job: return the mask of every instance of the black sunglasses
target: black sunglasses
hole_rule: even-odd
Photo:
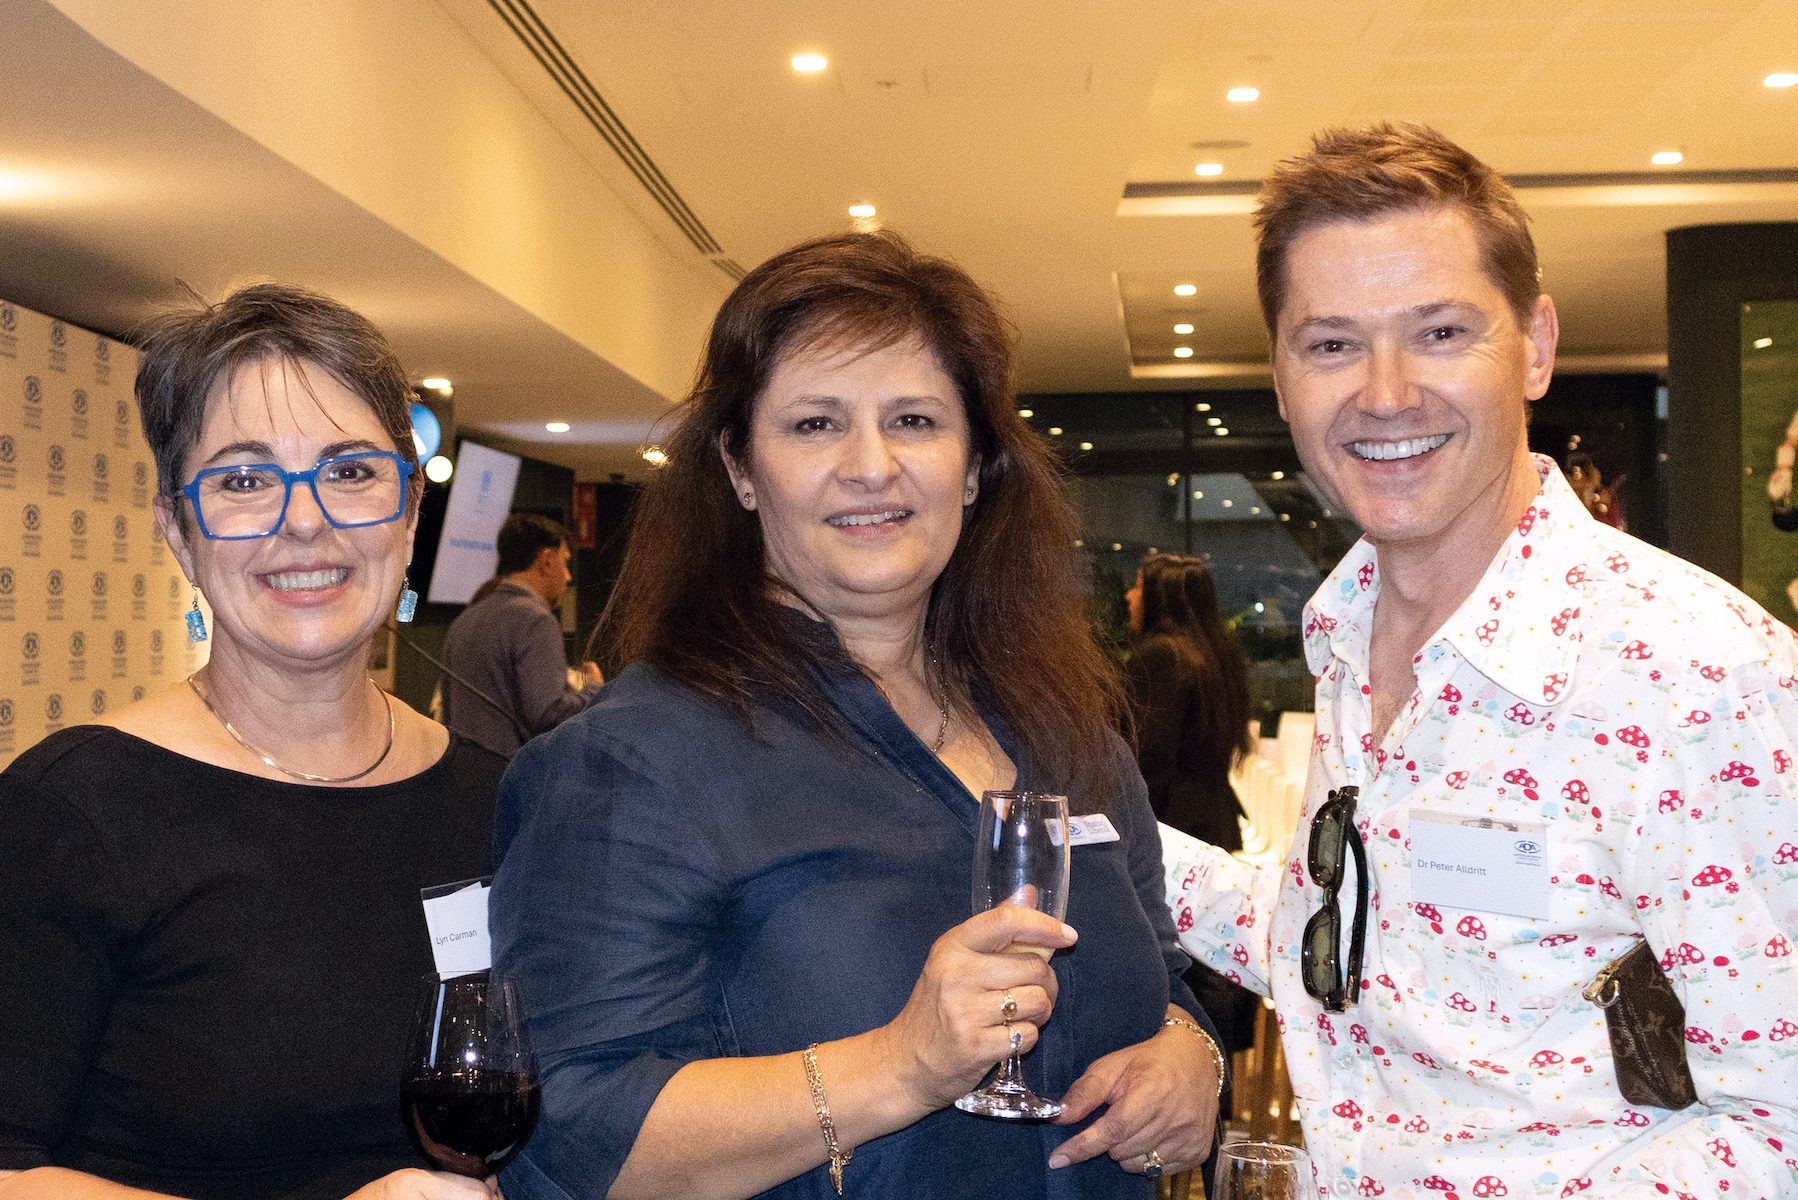
[[[1349,785],[1332,790],[1311,821],[1307,864],[1311,880],[1323,889],[1322,906],[1309,920],[1304,931],[1301,952],[1305,991],[1331,1012],[1344,1012],[1359,990],[1369,903],[1369,888],[1364,843],[1353,821],[1359,788]],[[1342,917],[1338,902],[1347,856],[1352,850],[1357,873],[1357,901],[1351,930],[1349,958],[1345,968],[1339,957]]]

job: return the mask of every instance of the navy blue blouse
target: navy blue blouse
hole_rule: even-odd
[[[502,1181],[510,1200],[584,1200],[606,1195],[661,1087],[688,1061],[776,1054],[864,1032],[889,1022],[906,1002],[934,939],[968,916],[977,801],[902,722],[870,679],[854,672],[822,679],[844,722],[844,737],[833,740],[793,712],[758,710],[753,737],[736,714],[639,663],[619,674],[591,708],[524,747],[502,781],[491,914],[497,966],[517,979],[544,1073],[542,1121]],[[1211,1028],[1179,976],[1186,967],[1163,897],[1159,839],[1140,776],[1124,743],[1112,739],[1113,798],[1107,810],[1121,840],[1075,847],[1067,919],[1081,934],[1076,948],[1055,955],[1059,1001],[1024,1069],[1033,1088],[1059,1097],[1097,1057],[1157,1034],[1170,998]],[[998,1122],[947,1109],[857,1148],[844,1191],[857,1200],[970,1196],[1010,1200],[1152,1196],[1153,1185],[1103,1157],[1051,1172],[1048,1154],[1077,1128]],[[765,1193],[768,1197],[834,1197],[823,1165]],[[988,723],[1019,769],[1018,787],[1052,788],[996,719]]]

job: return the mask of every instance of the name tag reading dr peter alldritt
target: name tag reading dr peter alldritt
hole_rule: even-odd
[[[1546,824],[1421,811],[1414,809],[1410,812],[1411,901],[1458,909],[1542,919],[1550,917],[1549,882],[1546,860]]]
[[[488,924],[488,906],[489,878],[485,877],[420,890],[437,972],[443,975],[465,974],[490,969],[491,953]]]

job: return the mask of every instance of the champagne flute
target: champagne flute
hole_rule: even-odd
[[[1062,920],[1065,916],[1070,868],[1067,801],[1064,796],[1022,791],[988,791],[982,797],[973,873],[972,904],[975,914],[1007,903],[1027,905]],[[973,1114],[1010,1119],[1052,1119],[1061,1113],[1060,1103],[1037,1096],[1022,1079],[1020,1055],[1014,1033],[1014,1049],[986,1085],[955,1100],[956,1107]],[[1042,947],[1017,947],[1049,958],[1051,951]]]
[[[404,1124],[415,1149],[434,1169],[483,1180],[496,1175],[523,1147],[536,1123],[540,1101],[540,1081],[532,1045],[522,1024],[514,985],[496,973],[484,970],[461,975],[427,975],[422,982],[420,1002],[400,1089]]]
[[[1306,1200],[1317,1195],[1311,1163],[1304,1150],[1278,1143],[1238,1140],[1224,1143],[1218,1150],[1215,1179],[1215,1200]]]

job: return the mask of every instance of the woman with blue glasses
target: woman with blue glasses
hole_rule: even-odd
[[[488,1195],[483,1183],[417,1170],[401,1122],[396,1077],[415,983],[433,964],[418,891],[487,873],[492,803],[503,762],[384,694],[367,677],[370,640],[401,597],[422,486],[408,424],[408,383],[380,333],[364,319],[323,296],[262,284],[154,324],[144,342],[136,393],[159,475],[157,525],[196,591],[190,634],[209,639],[209,662],[189,680],[39,743],[0,778],[0,1196],[447,1200]],[[203,593],[213,610],[209,630],[198,608]]]

